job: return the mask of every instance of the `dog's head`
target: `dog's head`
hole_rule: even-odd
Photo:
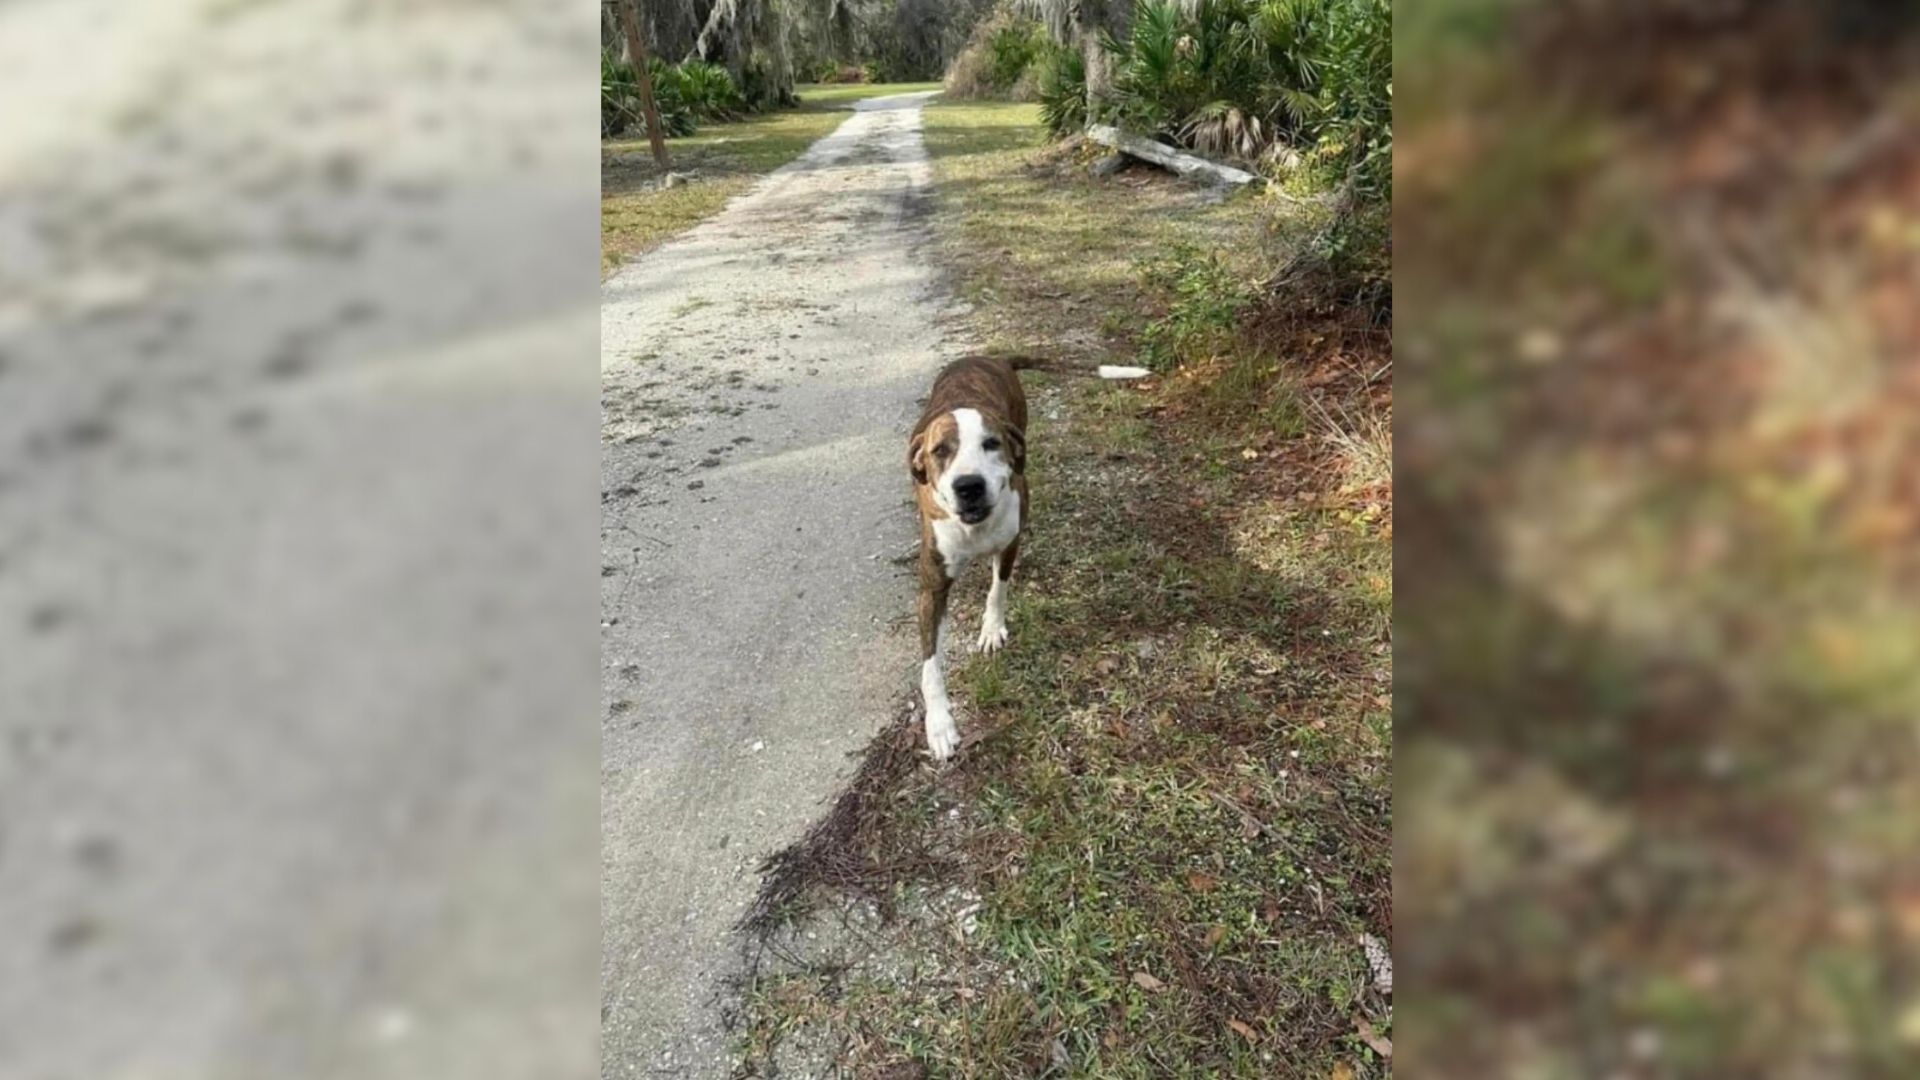
[[[916,484],[929,486],[934,502],[942,509],[970,526],[988,518],[1005,495],[1012,475],[1024,473],[1025,459],[1024,432],[1004,419],[969,408],[960,408],[936,417],[909,444],[909,465]]]

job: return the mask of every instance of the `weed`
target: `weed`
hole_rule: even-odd
[[[1239,315],[1251,301],[1250,288],[1217,253],[1203,253],[1189,245],[1182,245],[1168,254],[1151,259],[1143,266],[1143,275],[1148,284],[1172,298],[1166,313],[1147,327],[1141,336],[1142,356],[1148,367],[1165,373],[1184,359],[1220,347],[1230,334]]]

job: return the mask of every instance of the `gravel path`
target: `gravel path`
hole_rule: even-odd
[[[607,699],[603,749],[603,1075],[725,1076],[731,1049],[715,993],[739,960],[732,926],[756,890],[756,861],[800,834],[851,767],[846,757],[884,724],[893,697],[911,686],[911,567],[900,561],[914,543],[902,444],[930,378],[950,349],[936,324],[946,305],[926,250],[930,172],[919,130],[925,93],[864,100],[840,128],[710,221],[617,272],[603,292],[603,667]]]

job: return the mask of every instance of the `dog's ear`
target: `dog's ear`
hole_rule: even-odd
[[[926,459],[926,438],[927,432],[923,430],[912,437],[909,444],[908,464],[914,483],[919,486],[927,483],[928,475]]]
[[[1023,429],[1008,423],[1002,425],[1005,438],[1010,447],[1011,457],[1015,471],[1024,474],[1026,462],[1026,444]]]

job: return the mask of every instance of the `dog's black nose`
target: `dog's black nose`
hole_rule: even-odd
[[[983,476],[974,474],[957,477],[952,481],[952,489],[957,499],[963,503],[975,502],[986,496],[987,482]]]

